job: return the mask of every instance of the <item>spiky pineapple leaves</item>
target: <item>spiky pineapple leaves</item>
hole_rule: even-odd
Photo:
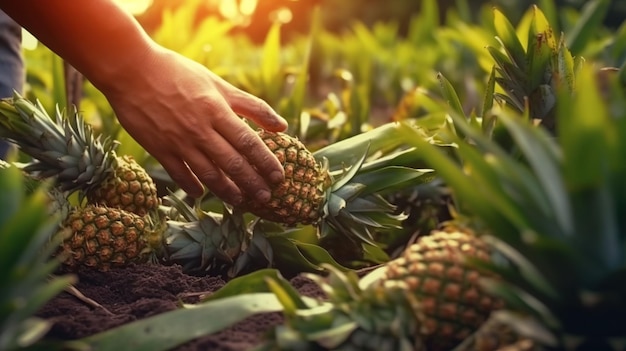
[[[321,245],[315,228],[311,226],[286,228],[274,222],[254,222],[252,238],[248,247],[236,261],[229,271],[230,276],[237,276],[248,271],[253,267],[274,267],[278,269],[284,274],[290,276],[303,272],[322,272],[321,264],[328,264],[343,270],[349,269],[337,262],[333,256]]]
[[[498,273],[503,279],[489,282],[486,286],[494,293],[507,300],[509,308],[534,316],[559,339],[564,334],[571,333],[586,337],[608,338],[626,335],[623,324],[615,325],[611,317],[625,313],[626,279],[626,223],[624,219],[626,168],[623,161],[626,153],[626,117],[624,113],[624,93],[617,82],[610,87],[621,92],[612,94],[618,101],[607,101],[599,91],[592,68],[587,67],[580,71],[574,94],[563,86],[558,94],[557,115],[558,119],[557,138],[552,137],[543,128],[532,126],[524,116],[512,114],[504,110],[496,111],[499,119],[512,137],[520,155],[508,154],[485,136],[469,125],[464,118],[454,115],[455,124],[472,142],[458,139],[458,153],[464,163],[460,165],[429,144],[416,138],[415,144],[435,170],[452,188],[462,208],[476,215],[493,236],[487,238],[497,251],[508,259],[509,265],[480,265]]]
[[[495,94],[496,98],[505,102],[520,111],[529,110],[530,118],[540,120],[550,129],[554,129],[554,108],[556,104],[556,89],[561,86],[573,89],[575,73],[581,62],[582,58],[574,58],[567,47],[564,36],[557,37],[543,12],[535,5],[526,16],[530,16],[527,35],[523,43],[513,26],[500,10],[494,9],[494,26],[501,48],[488,47],[487,49],[495,61],[496,81],[503,91]]]
[[[327,265],[328,276],[308,275],[325,294],[325,299],[312,299],[304,297],[287,281],[279,277],[267,277],[267,287],[272,291],[283,306],[284,323],[274,328],[265,341],[253,350],[307,350],[311,349],[330,350],[369,350],[396,351],[421,350],[416,339],[417,320],[409,303],[405,288],[386,286],[374,286],[367,288],[360,288],[358,276],[352,271],[343,272]]]
[[[307,303],[293,287],[285,281],[269,278],[266,283],[284,307],[283,313],[287,321],[273,329],[268,338],[254,350],[291,349],[306,349],[315,345],[324,349],[335,349],[340,345],[358,328],[358,324],[341,311],[328,302],[314,301]],[[333,286],[326,284],[325,292],[333,293],[335,289],[348,288],[339,284],[349,284],[357,278],[354,274],[349,275],[351,280],[344,273],[331,269],[330,279],[336,278]],[[314,279],[319,285],[324,279]]]
[[[416,185],[432,179],[424,176],[431,171],[427,170],[375,163],[380,167],[366,171],[361,171],[368,153],[369,144],[360,158],[341,174],[337,178],[332,184],[323,209],[323,217],[320,223],[320,234],[322,238],[335,234],[346,235],[358,244],[363,243],[373,248],[379,247],[374,238],[374,231],[398,230],[402,228],[402,222],[407,215],[394,213],[396,208],[381,195],[412,185]]]
[[[75,280],[73,276],[66,276],[49,278],[60,262],[49,258],[59,242],[52,237],[58,224],[57,217],[50,216],[48,207],[49,199],[46,193],[46,186],[42,186],[27,194],[22,173],[17,167],[0,167],[0,240],[0,277],[2,277],[2,286],[0,290],[0,350],[17,350],[31,346],[42,338],[51,326],[50,322],[33,316],[41,307]]]
[[[221,269],[225,266],[231,266],[241,253],[249,240],[249,233],[241,213],[223,204],[221,213],[202,210],[198,204],[192,208],[174,193],[170,192],[164,199],[172,206],[164,225],[164,249],[163,255],[168,262],[180,264],[186,272],[204,272],[214,269]]]

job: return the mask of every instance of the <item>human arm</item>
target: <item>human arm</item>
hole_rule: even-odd
[[[109,0],[72,1],[68,0],[0,0],[0,8],[23,26],[43,43],[74,66],[106,96],[121,124],[143,147],[159,161],[177,183],[192,196],[202,195],[202,183],[219,197],[232,204],[238,204],[242,197],[242,190],[257,197],[257,201],[268,201],[270,185],[282,181],[283,173],[281,165],[252,129],[237,114],[245,116],[267,130],[282,131],[288,125],[267,103],[231,85],[200,64],[153,42],[131,15]]]

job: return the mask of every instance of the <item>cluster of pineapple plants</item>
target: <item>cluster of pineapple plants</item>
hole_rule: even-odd
[[[132,263],[173,259],[205,270],[213,267],[213,260],[231,262],[238,258],[251,239],[253,230],[241,217],[247,211],[264,220],[291,226],[312,224],[319,228],[318,236],[345,235],[357,246],[366,243],[374,245],[373,232],[399,228],[404,215],[394,213],[395,208],[378,193],[388,188],[397,188],[415,181],[429,172],[391,164],[389,160],[377,157],[365,162],[367,147],[372,141],[364,137],[351,141],[355,150],[363,152],[352,166],[345,169],[336,169],[343,163],[335,163],[331,170],[326,156],[317,157],[296,138],[284,133],[271,133],[260,130],[259,135],[285,168],[285,180],[272,190],[272,197],[268,204],[258,204],[249,199],[237,209],[224,204],[222,213],[203,211],[199,202],[192,208],[171,193],[166,207],[161,205],[163,199],[157,195],[155,183],[145,170],[130,157],[118,156],[115,151],[116,143],[108,138],[101,140],[75,110],[69,113],[57,110],[51,118],[42,106],[16,94],[13,98],[0,101],[0,134],[34,160],[20,167],[35,179],[52,178],[58,190],[70,196],[76,193],[78,199],[71,204],[72,209],[62,222],[61,230],[66,236],[60,252],[66,259],[66,266],[73,268],[83,265],[103,270]],[[334,145],[321,152],[331,158],[340,153],[343,145]],[[383,138],[385,130],[372,132],[372,137]]]
[[[36,180],[51,178],[61,196],[61,205],[70,208],[58,231],[62,238],[56,253],[68,268],[87,266],[103,270],[141,262],[179,263],[189,270],[227,269],[236,276],[260,257],[271,263],[287,240],[281,234],[311,231],[332,253],[360,256],[377,249],[388,237],[406,239],[392,259],[381,254],[381,267],[363,277],[341,264],[328,265],[318,261],[313,270],[328,276],[309,275],[328,296],[319,300],[305,299],[278,274],[265,272],[260,289],[271,291],[275,299],[265,311],[282,310],[286,322],[272,331],[259,350],[426,350],[430,351],[551,350],[624,350],[625,341],[624,228],[620,215],[624,210],[625,97],[623,88],[613,76],[600,89],[592,68],[569,52],[565,37],[556,34],[543,13],[535,6],[526,14],[527,32],[519,34],[500,11],[494,10],[494,27],[500,47],[487,47],[488,56],[495,62],[488,80],[482,110],[468,114],[449,81],[439,75],[444,103],[430,102],[444,118],[410,117],[412,106],[404,106],[400,120],[310,152],[303,141],[284,133],[259,132],[260,137],[284,165],[286,180],[274,189],[268,205],[247,201],[239,209],[221,203],[218,211],[205,210],[202,198],[190,205],[173,191],[161,199],[151,178],[133,159],[116,155],[117,142],[96,136],[76,111],[59,111],[51,118],[42,106],[18,96],[0,102],[0,135],[18,145],[34,161],[16,165]],[[428,221],[429,209],[421,203],[423,186],[436,193],[444,182],[446,201],[436,203],[435,214],[447,209],[450,222]],[[408,213],[417,216],[419,236],[403,236]],[[419,189],[405,211],[397,208],[398,195]],[[201,307],[208,313],[232,302],[213,297]],[[258,274],[231,281],[240,287],[255,285]],[[252,306],[261,300],[259,294],[243,295],[236,301]],[[238,315],[243,318],[260,311],[252,308]],[[231,297],[227,286],[219,296]]]

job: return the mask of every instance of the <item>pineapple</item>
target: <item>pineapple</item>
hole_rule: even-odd
[[[52,119],[39,103],[35,104],[15,93],[13,98],[0,101],[0,136],[12,141],[25,153],[35,160],[23,169],[40,178],[54,178],[61,191],[80,191],[81,196],[86,196],[89,203],[122,209],[142,216],[156,210],[160,203],[155,184],[145,170],[131,156],[118,156],[115,151],[117,144],[108,138],[104,140],[94,136],[92,128],[84,122],[77,112],[66,114],[58,111]]]
[[[421,238],[407,249],[403,257],[390,262],[360,279],[351,271],[343,272],[332,266],[326,266],[329,272],[327,277],[311,274],[305,275],[317,283],[327,297],[314,303],[306,302],[297,298],[298,294],[285,281],[282,285],[276,279],[270,279],[269,287],[284,305],[286,322],[273,330],[261,350],[409,350],[448,351],[478,330],[492,312],[502,307],[501,300],[490,296],[479,287],[479,281],[488,276],[464,263],[467,258],[482,261],[490,261],[491,257],[487,246],[468,229],[460,230],[449,227]]]
[[[63,262],[67,268],[74,270],[81,265],[105,271],[114,266],[122,266],[134,263],[147,261],[151,250],[155,243],[150,244],[151,238],[157,238],[156,245],[158,246],[159,233],[145,218],[134,213],[116,208],[90,204],[82,208],[76,208],[71,211],[62,223],[62,233],[64,239],[58,254],[66,258]]]
[[[420,237],[415,244],[410,245],[399,258],[387,263],[381,281],[399,281],[404,283],[416,298],[422,327],[420,333],[429,351],[449,350],[467,338],[485,322],[493,311],[502,308],[502,302],[488,294],[480,287],[479,281],[486,276],[478,270],[469,267],[466,263],[467,258],[489,262],[491,255],[487,245],[469,229],[457,229],[453,226],[434,231],[427,235]]]
[[[266,145],[278,159],[284,168],[285,180],[273,188],[269,203],[261,204],[249,200],[241,207],[264,219],[289,225],[302,224],[309,224],[317,222],[321,216],[323,205],[325,201],[325,192],[330,183],[330,175],[327,169],[321,166],[309,150],[297,139],[285,133],[269,132],[261,129],[257,132]]]

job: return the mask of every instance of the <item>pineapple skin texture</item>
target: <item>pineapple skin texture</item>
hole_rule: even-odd
[[[463,261],[467,257],[488,261],[490,256],[489,250],[484,242],[467,230],[460,231],[452,228],[443,230],[436,230],[423,237],[406,249],[401,257],[389,263],[384,280],[393,280],[405,282],[419,302],[418,314],[422,323],[421,333],[429,351],[442,351],[451,349],[475,332],[488,318],[492,311],[502,308],[503,302],[482,291],[478,281],[486,275],[467,266]]]
[[[143,216],[148,214],[153,211],[157,210],[161,202],[157,194],[156,186],[152,179],[143,167],[140,166],[135,159],[127,155],[122,156],[116,156],[114,163],[112,175],[106,178],[98,187],[87,193],[87,198],[90,203],[94,204],[98,204],[121,209],[127,211]]]
[[[330,175],[320,165],[309,150],[297,139],[284,133],[277,133],[259,130],[258,134],[266,145],[276,156],[283,167],[286,179],[271,190],[271,197],[268,203],[260,204],[251,199],[245,199],[241,207],[261,218],[272,221],[289,225],[304,224],[311,224],[317,222],[321,215],[321,209],[325,201],[325,189],[329,183]]]
[[[74,209],[63,222],[61,232],[64,237],[58,254],[62,257],[64,266],[71,270],[75,270],[80,266],[84,266],[102,271],[106,271],[113,267],[121,267],[133,263],[147,262],[151,252],[148,240],[151,234],[150,227],[145,218],[130,212],[114,208],[92,205],[88,205],[83,208]]]

